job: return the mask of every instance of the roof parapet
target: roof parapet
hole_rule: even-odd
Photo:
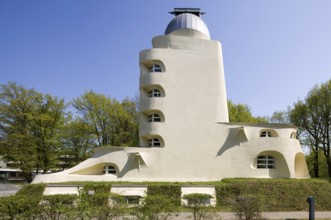
[[[200,17],[205,14],[205,12],[201,12],[201,9],[199,8],[174,8],[174,11],[169,12],[169,13],[174,15],[177,16],[184,13],[190,13],[195,15],[199,17]]]

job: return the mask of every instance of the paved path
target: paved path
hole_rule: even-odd
[[[262,213],[263,218],[264,217],[271,220],[272,219],[308,219],[309,217],[309,213],[307,212],[266,212]],[[238,219],[235,214],[236,213],[226,212],[222,212],[218,213],[218,217],[214,218],[216,219],[229,220],[234,220]],[[325,212],[316,212],[315,215],[315,219],[329,219],[331,220],[331,211],[327,211]],[[182,220],[186,219],[186,220],[190,217],[191,213],[181,213],[173,220]]]
[[[6,196],[15,195],[16,193],[21,187],[10,183],[4,180],[0,180],[0,197]]]

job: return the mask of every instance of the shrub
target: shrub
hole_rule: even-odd
[[[188,194],[183,196],[183,199],[186,199],[188,203],[188,205],[186,207],[190,209],[192,211],[193,219],[195,220],[212,219],[216,213],[214,208],[210,207],[207,201],[208,199],[209,201],[212,197],[212,196],[208,194],[198,193],[194,193],[192,194]]]
[[[149,185],[148,188],[147,195],[148,197],[153,196],[162,196],[162,197],[170,199],[172,202],[176,207],[180,207],[181,203],[181,190],[180,186],[176,185]]]
[[[228,201],[231,206],[236,213],[236,215],[239,219],[240,220],[248,220],[261,219],[261,215],[262,205],[261,201],[258,196],[248,195],[239,195]]]
[[[133,213],[137,218],[138,219],[159,220],[166,220],[172,218],[176,215],[177,215],[177,209],[178,209],[175,204],[171,199],[171,198],[163,196],[149,196],[145,198],[145,199],[142,206],[134,209],[134,213]]]
[[[263,200],[263,211],[299,211],[308,210],[308,205],[306,201],[308,196],[314,196],[316,202],[315,204],[316,210],[322,211],[331,210],[331,204],[330,195],[331,189],[331,185],[329,181],[321,179],[308,179],[304,180],[286,179],[226,179],[223,184],[216,186],[217,207],[231,207],[227,202],[236,196],[245,195],[255,195]]]
[[[39,198],[37,198],[31,197],[31,198],[24,196],[12,196],[8,197],[4,197],[0,198],[0,213],[1,219],[34,219],[33,216],[35,216],[37,212],[38,202],[39,204]]]
[[[77,195],[51,195],[47,196],[43,196],[43,197],[39,205],[38,218],[39,219],[46,219],[44,220],[53,219],[53,220],[72,219],[76,214],[74,208],[74,202],[78,199]]]
[[[45,184],[28,184],[30,185],[25,185],[15,194],[18,195],[19,195],[31,197],[40,197],[42,196],[46,186]]]

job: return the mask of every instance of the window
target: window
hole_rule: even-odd
[[[161,67],[157,64],[154,64],[150,67],[149,71],[152,72],[162,72],[162,71]]]
[[[160,115],[156,114],[153,114],[149,116],[149,122],[161,122],[161,118]]]
[[[139,205],[140,203],[140,198],[142,197],[138,196],[125,196],[125,200],[128,205]]]
[[[161,97],[161,94],[160,90],[156,89],[154,89],[149,92],[149,97]]]
[[[116,175],[117,173],[116,168],[114,166],[110,165],[106,165],[105,167],[104,165],[103,174],[112,174]]]
[[[209,198],[205,198],[207,199],[204,199],[200,201],[193,200],[193,201],[189,199],[190,200],[187,200],[188,207],[189,206],[193,206],[197,205],[198,202],[200,205],[209,206],[211,206],[211,199]]]
[[[269,155],[262,155],[257,158],[257,168],[260,169],[275,169],[275,161],[274,157],[273,157]]]
[[[292,132],[290,136],[290,138],[296,139],[296,132]]]
[[[260,137],[271,137],[271,132],[269,131],[263,131],[262,133],[261,131]]]
[[[156,138],[153,138],[149,140],[149,146],[152,147],[160,147],[161,145],[161,144],[160,140]]]

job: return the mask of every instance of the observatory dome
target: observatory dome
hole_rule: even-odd
[[[203,20],[199,17],[191,13],[183,13],[176,16],[174,17],[168,25],[165,32],[165,36],[179,30],[190,30],[197,31],[203,34],[210,40],[210,36],[209,31],[206,25]]]

